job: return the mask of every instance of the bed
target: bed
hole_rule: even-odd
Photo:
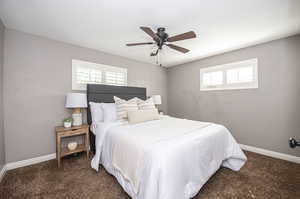
[[[115,177],[124,190],[134,199],[186,199],[194,197],[211,176],[222,166],[237,171],[243,166],[247,159],[237,143],[226,127],[218,124],[176,118],[168,116],[161,116],[160,120],[156,120],[135,124],[130,124],[118,121],[106,123],[102,122],[93,123],[89,109],[88,112],[88,122],[91,126],[91,149],[96,152],[91,162],[91,167],[98,171],[100,163],[111,174]],[[130,99],[134,97],[138,97],[142,99],[146,99],[146,88],[112,86],[102,85],[87,85],[87,94],[88,102],[96,102],[109,103],[113,102],[113,96],[117,96],[124,99]]]

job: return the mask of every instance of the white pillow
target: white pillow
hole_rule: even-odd
[[[156,120],[160,119],[159,114],[157,109],[150,109],[146,110],[142,110],[132,111],[128,111],[128,122],[131,124],[139,123],[147,121]]]
[[[131,99],[127,101],[123,99],[119,98],[115,96],[114,95],[114,100],[116,105],[117,119],[120,120],[127,120],[127,112],[129,111],[133,111],[138,110],[137,99],[135,98]]]
[[[91,115],[92,119],[92,122],[95,123],[99,122],[103,122],[103,111],[101,103],[89,102]]]
[[[103,111],[104,122],[113,122],[117,120],[117,116],[116,107],[115,103],[102,103],[102,107]]]
[[[151,96],[149,99],[145,100],[145,101],[138,98],[137,97],[137,102],[139,110],[151,110],[156,109],[153,98]]]

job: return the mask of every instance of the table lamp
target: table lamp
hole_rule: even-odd
[[[159,95],[153,95],[152,97],[155,105],[158,110],[158,105],[161,105],[162,103],[161,96]]]
[[[72,115],[73,122],[73,126],[78,126],[82,125],[82,117],[81,108],[87,108],[87,99],[86,94],[80,93],[68,93],[66,99],[66,103],[65,107],[68,108],[73,108],[74,110],[73,114]]]

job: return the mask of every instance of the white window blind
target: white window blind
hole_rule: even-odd
[[[227,82],[229,84],[243,83],[248,82],[252,82],[254,79],[253,71],[253,67],[249,66],[247,67],[241,67],[227,70],[226,72]]]
[[[216,90],[237,89],[241,89],[258,88],[258,74],[257,72],[258,68],[257,64],[258,62],[256,58],[248,60],[221,65],[213,67],[203,68],[200,69],[200,90],[204,91],[207,90]]]
[[[72,90],[86,90],[86,84],[104,84],[111,85],[126,86],[127,84],[127,69],[119,67],[111,66],[100,64],[78,60],[72,60]]]
[[[77,83],[81,84],[96,83],[102,83],[102,71],[100,70],[92,69],[79,66],[78,66],[76,74],[77,82]]]
[[[115,72],[107,71],[105,74],[105,76],[106,84],[115,85],[125,85],[126,76],[125,73],[121,72]]]
[[[215,72],[208,72],[203,74],[203,84],[207,86],[212,86],[221,85],[223,82],[223,73],[219,71]]]

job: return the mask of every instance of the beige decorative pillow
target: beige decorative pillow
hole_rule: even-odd
[[[128,111],[128,122],[131,124],[139,123],[153,120],[157,120],[160,119],[159,114],[157,109],[151,109],[147,110],[142,110],[132,111]]]
[[[153,98],[152,97],[146,100],[145,101],[138,98],[137,97],[137,102],[139,110],[151,110],[156,109]]]
[[[136,98],[131,99],[127,101],[127,100],[122,99],[115,96],[114,95],[114,99],[116,106],[117,119],[120,120],[127,120],[127,115],[128,111],[134,111],[138,110],[138,107]]]

